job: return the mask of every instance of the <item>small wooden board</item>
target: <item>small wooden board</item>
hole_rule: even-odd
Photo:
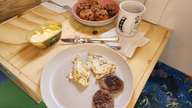
[[[4,71],[8,76],[34,99],[38,102],[42,100],[40,92],[40,80],[42,72],[43,67],[47,62],[48,60],[61,51],[69,47],[71,45],[64,45],[59,42],[53,46],[49,48],[45,49],[40,49],[35,47],[28,43],[24,44],[16,45],[4,43],[0,42],[0,62],[2,67],[4,67]],[[135,104],[143,88],[162,52],[170,36],[170,31],[163,27],[156,25],[143,21],[139,27],[139,31],[144,32],[149,39],[151,39],[150,43],[145,46],[141,48],[138,48],[133,58],[127,60],[133,72],[134,82],[134,93],[131,101],[128,106],[128,108],[132,108]],[[89,37],[92,36],[98,36],[91,33],[96,30],[100,33],[104,32],[115,26],[115,24],[111,24],[104,27],[88,27],[81,24],[74,20],[69,12],[67,12],[60,14],[54,12],[40,5],[24,13],[23,15],[15,17],[1,24],[0,26],[3,26],[3,24],[8,24],[18,29],[10,29],[13,30],[21,29],[28,32],[33,28],[42,24],[46,23],[50,21],[57,21],[63,23],[63,31],[62,36],[64,37],[83,36]],[[14,34],[13,38],[17,36],[21,34]],[[10,34],[6,32],[5,34]]]

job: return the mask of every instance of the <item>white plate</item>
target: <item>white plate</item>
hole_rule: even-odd
[[[116,73],[124,82],[124,90],[117,96],[115,96],[115,108],[125,108],[130,100],[132,95],[133,87],[133,79],[131,71],[125,59],[120,55],[111,49],[100,45],[86,44],[82,45],[78,45],[64,50],[50,60],[46,66],[45,66],[41,81],[41,94],[43,98],[43,100],[48,107],[49,108],[92,108],[92,98],[94,94],[98,89],[99,91],[99,87],[93,75],[91,76],[89,86],[85,89],[84,90],[80,89],[72,83],[66,78],[72,70],[72,61],[78,54],[82,57],[86,57],[87,56],[87,52],[90,52],[101,55],[108,58],[111,62],[117,65],[117,69]]]

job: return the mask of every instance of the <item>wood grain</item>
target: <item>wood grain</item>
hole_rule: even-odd
[[[24,29],[31,31],[33,29],[39,26],[40,25],[36,23],[28,20],[24,18],[20,17],[21,18],[16,18],[13,20],[9,20],[11,21],[7,22],[13,25],[21,28]]]
[[[39,4],[40,2],[40,0],[0,0],[0,22],[1,22],[9,18],[19,14],[25,11],[26,10],[31,8]]]

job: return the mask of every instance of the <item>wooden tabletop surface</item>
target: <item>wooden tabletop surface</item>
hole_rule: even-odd
[[[40,87],[40,80],[42,72],[43,67],[47,62],[48,60],[61,51],[69,47],[69,45],[62,45],[59,43],[47,49],[40,49],[35,47],[28,43],[24,44],[16,45],[0,42],[0,62],[2,66],[7,70],[3,71],[19,86],[34,99],[38,102],[42,101],[41,100]],[[136,52],[132,58],[127,60],[129,65],[132,70],[134,79],[134,92],[130,103],[127,108],[133,108],[152,71],[162,52],[170,36],[170,31],[163,27],[149,23],[149,22],[142,21],[139,27],[139,31],[144,32],[149,39],[151,40],[150,43],[143,47],[136,50]],[[95,29],[101,33],[106,31],[113,27],[116,24],[111,24],[105,27],[98,28],[96,27],[88,27],[81,24],[76,21],[72,18],[70,13],[66,12],[61,14],[54,12],[40,5],[24,13],[23,15],[15,17],[1,24],[0,27],[7,25],[9,25],[7,29],[9,29],[11,33],[5,32],[0,34],[1,35],[9,35],[17,32],[17,34],[14,34],[13,39],[20,35],[19,33],[19,29],[27,33],[32,29],[40,25],[50,21],[55,21],[62,22],[64,26],[62,36],[64,37],[74,35],[74,34],[82,36],[93,36],[92,33]]]
[[[29,9],[39,4],[40,4],[41,0],[0,0],[0,22],[1,22],[7,19],[8,18],[12,17],[23,12],[28,9]]]

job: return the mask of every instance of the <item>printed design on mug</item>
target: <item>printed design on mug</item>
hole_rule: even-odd
[[[135,19],[135,24],[138,24],[139,23],[141,18],[139,17],[141,16],[137,16]]]
[[[127,19],[126,17],[122,17],[120,21],[119,20],[119,25],[118,25],[121,32],[123,32],[123,25]]]

